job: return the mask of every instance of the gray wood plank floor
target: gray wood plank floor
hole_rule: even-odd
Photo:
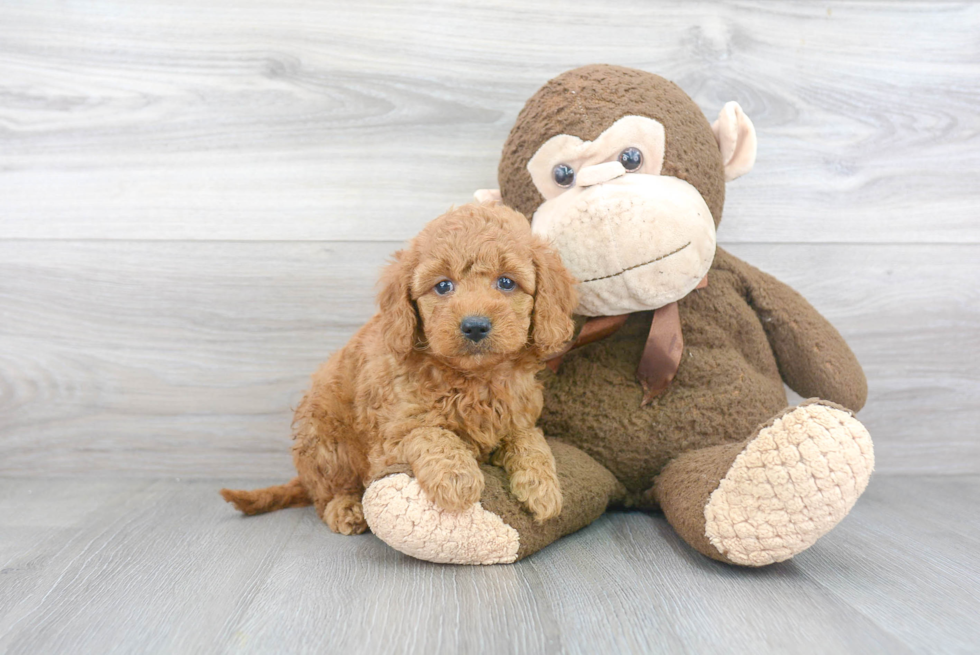
[[[659,514],[614,513],[519,564],[494,567],[459,567],[428,564],[402,556],[372,536],[344,537],[330,533],[309,507],[242,519],[216,495],[221,483],[261,484],[263,480],[205,481],[111,481],[48,479],[0,480],[0,652],[30,655],[41,653],[516,653],[679,652],[834,653],[975,652],[979,641],[980,530],[974,509],[980,501],[980,476],[877,476],[850,516],[836,530],[793,561],[757,570],[730,567],[705,559],[682,543]]]

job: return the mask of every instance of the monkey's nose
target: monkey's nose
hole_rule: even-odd
[[[578,173],[575,179],[576,186],[582,187],[595,185],[610,181],[626,173],[625,167],[618,161],[611,161],[582,168]]]
[[[476,343],[484,339],[490,332],[492,326],[491,322],[487,317],[481,316],[469,316],[462,319],[460,325],[460,329],[464,337]]]

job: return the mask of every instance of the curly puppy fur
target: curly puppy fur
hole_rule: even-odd
[[[552,249],[531,233],[526,217],[506,207],[473,204],[455,208],[428,224],[384,270],[378,299],[380,310],[351,340],[321,366],[295,414],[293,457],[299,476],[286,484],[253,491],[221,490],[223,497],[247,515],[312,503],[333,532],[359,534],[366,529],[360,497],[368,484],[388,472],[410,467],[422,488],[438,506],[450,511],[461,511],[479,500],[485,483],[478,464],[493,461],[508,473],[512,492],[540,522],[558,515],[562,501],[553,455],[536,423],[543,406],[542,388],[536,377],[546,356],[559,350],[573,335],[571,313],[576,305],[575,282]],[[475,342],[463,335],[462,319],[476,316],[491,320],[487,337]],[[453,291],[441,295],[434,287],[444,280],[452,281]],[[517,284],[511,289],[499,281],[503,276]]]

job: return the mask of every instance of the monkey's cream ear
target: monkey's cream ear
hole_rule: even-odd
[[[502,203],[501,193],[499,189],[479,189],[474,194],[474,200],[478,203],[496,205]]]
[[[754,126],[737,102],[731,101],[724,105],[717,120],[712,124],[712,129],[721,152],[723,161],[726,181],[731,181],[750,171],[755,163],[757,148],[757,139]]]

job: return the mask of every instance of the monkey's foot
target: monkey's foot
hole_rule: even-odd
[[[428,498],[415,479],[402,472],[377,480],[366,489],[362,501],[365,517],[373,533],[395,549],[408,555],[431,562],[461,564],[487,564],[510,563],[517,559],[520,542],[518,532],[495,514],[484,509],[479,501],[462,512],[453,513],[440,508]]]
[[[737,456],[704,508],[705,534],[710,542],[726,560],[740,565],[759,566],[788,559],[806,549],[844,518],[867,486],[874,464],[873,446],[867,430],[850,412],[822,401],[816,401],[793,409],[762,428]]]
[[[563,500],[559,515],[541,522],[510,492],[510,483],[503,469],[495,466],[480,465],[486,483],[479,501],[462,512],[454,513],[443,510],[430,501],[415,479],[404,473],[396,472],[372,483],[362,497],[365,518],[373,533],[395,549],[417,558],[433,562],[463,564],[485,564],[510,563],[531,555],[562,537],[584,527],[600,516],[611,502],[622,502],[626,490],[611,473],[577,448],[549,439]]]

